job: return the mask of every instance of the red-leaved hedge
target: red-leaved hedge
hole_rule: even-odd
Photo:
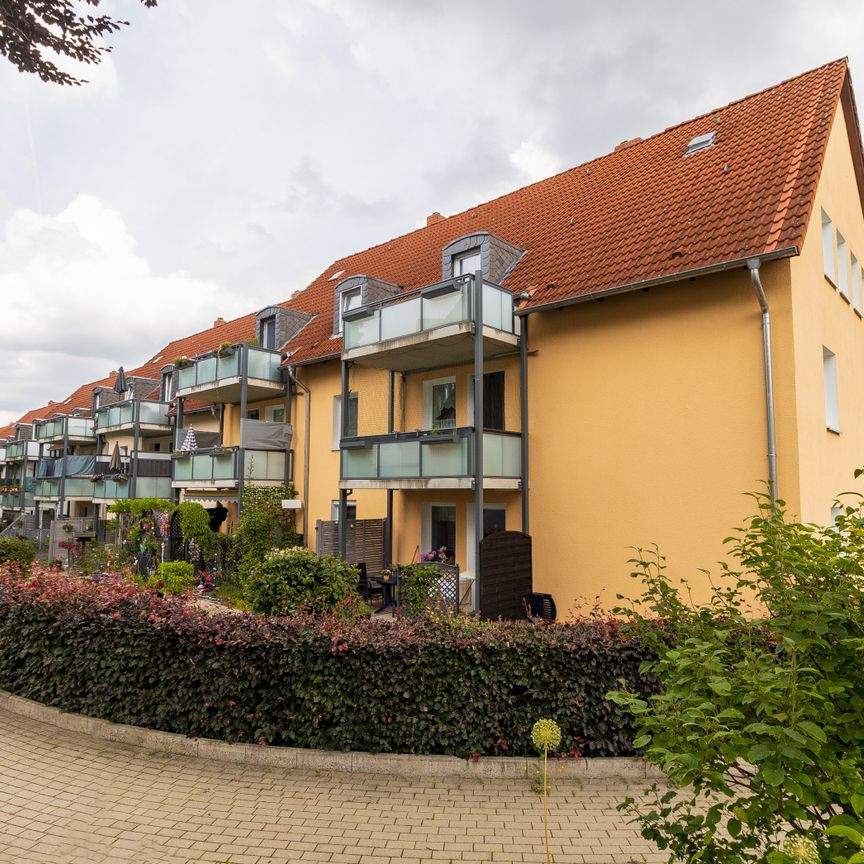
[[[451,623],[268,617],[245,614],[208,615],[182,599],[164,598],[122,580],[80,580],[35,564],[28,576],[9,566],[0,569],[0,688],[48,705],[117,722],[218,739],[325,749],[460,755],[519,755],[531,753],[530,726],[541,717],[554,718],[563,728],[562,750],[590,756],[631,754],[634,726],[630,714],[604,698],[623,678],[632,690],[646,689],[638,668],[648,652],[611,621],[588,620],[570,624],[483,623],[461,618]]]

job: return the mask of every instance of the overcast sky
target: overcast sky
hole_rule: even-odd
[[[132,22],[111,40],[114,50],[102,65],[83,70],[92,83],[75,89],[46,84],[0,61],[0,422],[6,422],[120,366],[140,365],[168,341],[290,296],[337,258],[417,227],[435,210],[450,214],[609,151],[623,139],[649,134],[840,56],[848,56],[860,96],[864,88],[864,5],[859,2],[577,2],[573,0],[344,0],[164,0],[150,11],[131,0],[111,0],[102,7]]]

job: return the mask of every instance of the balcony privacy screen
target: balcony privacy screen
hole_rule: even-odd
[[[207,449],[221,445],[219,432],[208,432],[195,429],[195,437],[199,449]],[[183,443],[189,430],[188,426],[175,430],[175,440],[174,449],[179,451]]]
[[[90,476],[96,472],[96,455],[83,455],[79,456],[68,456],[55,459],[51,461],[43,460],[38,464],[38,477],[60,477],[63,473],[63,458],[66,462],[66,476]]]
[[[241,446],[248,450],[283,451],[290,448],[292,436],[292,428],[290,424],[277,423],[247,419],[241,419],[240,423],[241,441]]]

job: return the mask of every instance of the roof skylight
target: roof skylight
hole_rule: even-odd
[[[716,130],[708,133],[694,137],[689,143],[686,151],[684,155],[688,156],[703,150],[715,146]]]

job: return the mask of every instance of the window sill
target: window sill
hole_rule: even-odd
[[[825,279],[836,291],[838,287],[837,284],[831,276],[827,273],[823,273]]]
[[[842,432],[838,429],[840,428],[835,428],[830,426],[826,426],[826,430],[831,434],[839,436]]]

